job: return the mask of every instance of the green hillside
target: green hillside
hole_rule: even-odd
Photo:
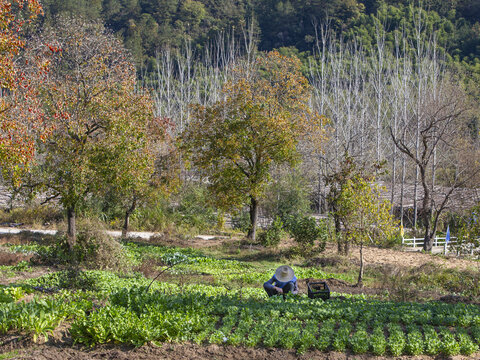
[[[153,66],[155,55],[158,50],[165,47],[181,47],[187,38],[198,48],[204,47],[220,32],[234,33],[239,37],[242,29],[253,20],[259,40],[259,49],[264,50],[283,47],[294,47],[300,51],[311,51],[315,43],[316,26],[327,21],[334,30],[347,36],[360,35],[366,44],[371,43],[374,32],[373,26],[375,19],[379,19],[391,31],[389,40],[393,39],[393,30],[401,25],[411,29],[414,25],[409,19],[414,7],[419,5],[419,1],[403,0],[256,0],[95,0],[88,1],[59,0],[42,0],[45,13],[43,21],[52,22],[56,15],[64,13],[100,19],[116,34],[124,40],[125,44],[133,53],[138,65]],[[452,57],[472,63],[480,56],[480,2],[467,0],[427,0],[420,4],[428,12],[425,26],[437,31],[438,39]]]

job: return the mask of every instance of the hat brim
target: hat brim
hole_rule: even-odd
[[[275,274],[276,279],[281,282],[288,282],[294,279],[294,272],[292,268],[286,265],[283,266],[281,266],[276,269]],[[284,268],[286,267],[288,271],[287,274],[282,274],[282,269]]]

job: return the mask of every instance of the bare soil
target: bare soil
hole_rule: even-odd
[[[454,256],[448,256],[434,255],[417,251],[405,251],[398,249],[383,249],[375,247],[364,247],[363,252],[364,256],[364,260],[367,265],[384,265],[414,268],[430,264],[447,268],[455,268],[461,270],[466,270],[479,269],[480,265],[478,261],[466,259],[458,258]],[[349,258],[359,264],[360,257],[359,252],[359,247],[353,246],[350,253]],[[329,243],[323,255],[336,255],[336,245]]]
[[[346,353],[310,351],[302,355],[297,354],[294,350],[263,348],[253,348],[226,346],[211,344],[206,346],[187,343],[180,344],[168,343],[158,346],[150,344],[137,348],[121,346],[101,346],[91,349],[81,347],[52,340],[44,344],[36,344],[20,339],[14,341],[10,341],[7,345],[0,346],[0,353],[8,355],[7,359],[37,360],[72,359],[78,360],[103,359],[128,360],[160,359],[169,360],[207,360],[216,359],[243,360],[247,359],[256,360],[291,360],[295,359],[308,360],[391,360],[393,357],[382,357],[370,355],[357,355]],[[471,357],[459,356],[448,357],[410,356],[394,357],[399,360],[432,360],[449,359],[454,360],[479,359],[480,353]],[[0,343],[5,341],[0,336]]]
[[[29,262],[32,257],[31,255],[26,255],[18,253],[13,253],[6,251],[0,249],[0,265],[14,266],[21,262],[21,261],[25,261]]]
[[[479,268],[479,262],[471,260],[458,258],[451,256],[446,257],[437,255],[433,255],[420,252],[401,251],[397,250],[373,248],[364,248],[364,258],[367,264],[387,265],[387,264],[406,267],[418,267],[427,264],[432,264],[447,268],[455,268],[461,270],[470,270]],[[354,248],[351,255],[355,258],[359,260],[359,251]]]
[[[27,279],[36,278],[46,274],[50,272],[52,272],[50,268],[43,266],[36,266],[34,270],[32,271],[22,271],[18,272],[15,276],[11,277],[10,277],[3,275],[0,271],[0,285],[5,285],[14,284]]]
[[[6,234],[4,233],[0,234],[0,245],[7,244],[18,245],[29,244],[35,242],[41,244],[46,244],[51,243],[55,238],[51,235],[36,233],[31,232],[27,231],[23,231],[17,234]]]

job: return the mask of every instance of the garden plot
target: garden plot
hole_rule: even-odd
[[[449,304],[438,302],[414,303],[385,301],[375,297],[348,294],[326,301],[310,299],[305,295],[267,298],[260,284],[270,277],[277,265],[269,263],[261,264],[211,256],[198,249],[125,243],[124,248],[137,263],[146,258],[157,259],[160,264],[154,270],[159,272],[174,264],[178,264],[167,270],[170,277],[187,279],[179,282],[153,281],[138,273],[120,275],[107,271],[82,271],[76,279],[67,271],[52,272],[39,277],[20,281],[0,288],[0,340],[16,335],[47,346],[61,329],[78,352],[104,345],[125,345],[137,353],[143,353],[133,349],[150,345],[177,344],[173,348],[186,344],[184,349],[199,346],[203,349],[223,349],[226,354],[231,347],[249,351],[254,359],[266,349],[293,358],[302,355],[320,358],[331,351],[362,356],[436,356],[441,354],[451,356],[459,354],[470,356],[478,351],[480,343],[480,308],[476,305],[459,303]],[[298,278],[314,278],[343,277],[344,281],[353,282],[349,274],[329,274],[318,267],[293,266]],[[6,246],[12,251],[33,254],[46,250],[48,245],[31,244]],[[200,284],[193,281],[206,274],[214,280],[209,284]]]

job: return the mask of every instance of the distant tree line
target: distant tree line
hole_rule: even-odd
[[[125,45],[133,54],[137,65],[151,70],[155,68],[155,60],[157,52],[166,47],[181,48],[187,40],[191,41],[195,49],[205,48],[221,32],[241,34],[241,29],[253,21],[259,41],[259,49],[268,51],[279,47],[292,47],[301,52],[312,50],[315,44],[316,26],[327,21],[335,31],[349,37],[353,34],[362,37],[364,43],[373,43],[373,27],[376,19],[382,20],[388,32],[387,41],[393,43],[394,31],[400,27],[409,25],[404,21],[418,5],[427,11],[425,26],[436,30],[439,43],[445,46],[451,56],[473,63],[480,55],[480,2],[468,0],[449,1],[435,0],[289,0],[91,0],[43,0],[42,5],[46,16],[39,21],[50,23],[61,13],[103,21],[116,35],[123,39]]]

